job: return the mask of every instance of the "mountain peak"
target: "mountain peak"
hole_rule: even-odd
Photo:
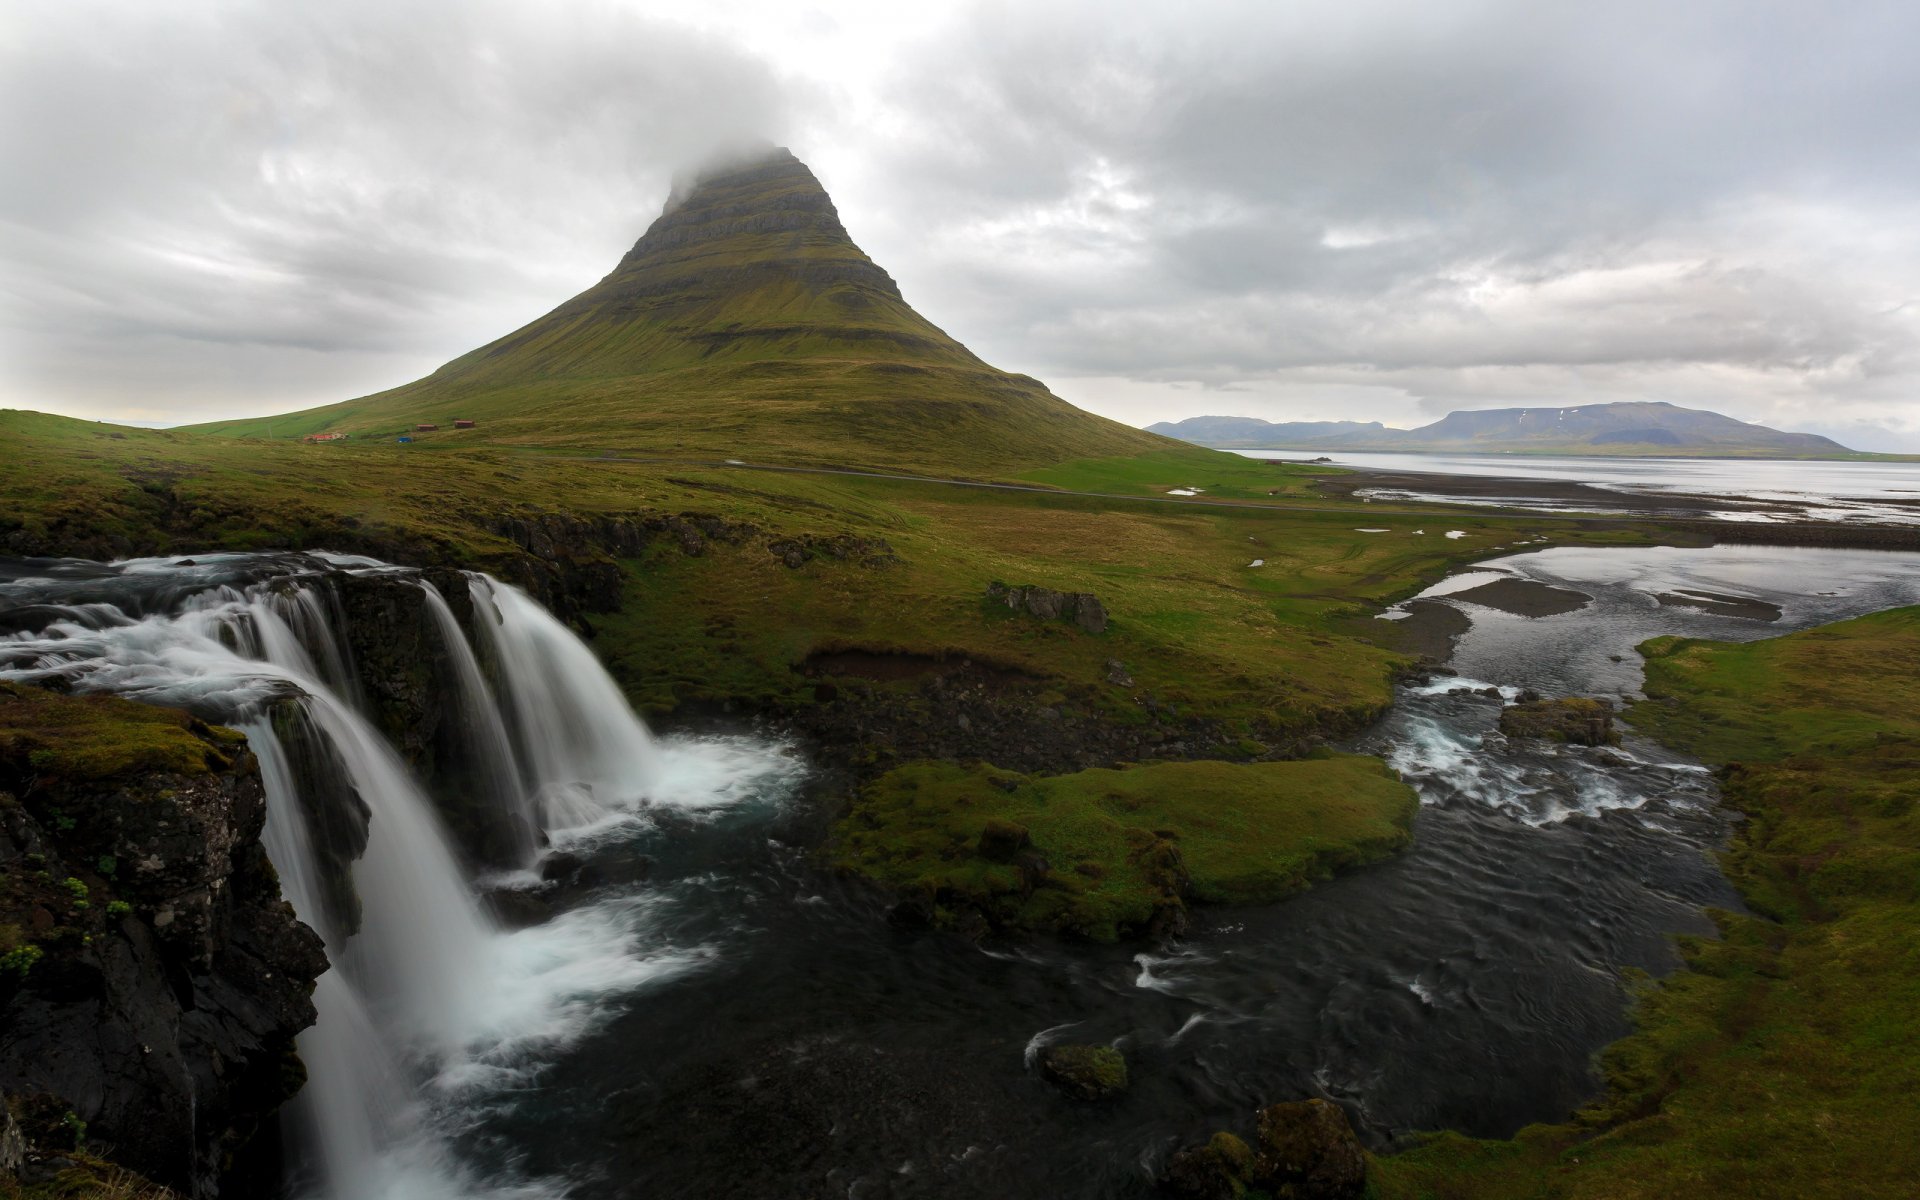
[[[660,215],[602,284],[616,285],[644,277],[645,286],[657,290],[662,272],[675,276],[683,265],[704,271],[718,265],[736,268],[746,259],[765,270],[783,271],[818,288],[842,283],[873,289],[900,301],[898,285],[854,244],[824,187],[808,167],[785,148],[766,146],[750,155],[716,159],[678,177]]]
[[[907,465],[927,471],[998,470],[1162,448],[1165,441],[1071,407],[1033,379],[992,368],[909,306],[894,280],[853,242],[826,190],[805,164],[784,148],[766,145],[714,157],[678,178],[659,216],[606,277],[545,315],[409,384],[383,393],[276,419],[282,429],[379,434],[472,420],[465,440],[656,449],[717,458],[754,455],[824,462]],[[261,421],[220,425],[225,432],[256,432]]]
[[[773,177],[803,173],[818,186],[810,171],[788,148],[763,142],[751,147],[715,152],[675,172],[661,216],[670,215],[696,193],[709,185],[724,187],[747,181],[750,176]]]

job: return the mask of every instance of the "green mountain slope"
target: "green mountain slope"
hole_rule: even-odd
[[[814,174],[784,149],[719,170],[676,189],[659,218],[607,278],[539,319],[400,388],[271,420],[273,435],[403,433],[418,423],[440,424],[433,441],[485,441],[636,452],[921,467],[943,471],[1002,471],[1167,447],[1165,439],[1074,409],[1033,379],[993,369],[909,307],[893,280],[854,244]],[[270,431],[265,419],[200,426],[211,433],[261,437]],[[453,420],[475,420],[474,430],[451,431]]]

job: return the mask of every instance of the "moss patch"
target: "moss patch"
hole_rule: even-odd
[[[1110,1098],[1123,1092],[1128,1088],[1129,1074],[1126,1059],[1118,1049],[1104,1045],[1066,1044],[1047,1047],[1040,1052],[1039,1064],[1042,1075],[1067,1094],[1077,1099],[1093,1101]]]
[[[1035,778],[984,767],[922,762],[891,771],[864,789],[837,827],[832,853],[836,865],[923,900],[937,925],[958,925],[976,912],[1001,929],[1053,929],[1107,942],[1146,926],[1186,901],[1253,903],[1283,898],[1340,869],[1380,859],[1404,847],[1417,799],[1379,760],[1358,755],[1242,765],[1208,760]],[[1030,846],[1009,851],[1008,825],[1025,829]]]
[[[158,708],[108,696],[68,696],[33,687],[0,682],[0,761],[23,773],[86,780],[136,771],[199,775],[226,767],[232,761],[222,747],[236,750],[245,746],[242,734],[211,727],[178,710]]]

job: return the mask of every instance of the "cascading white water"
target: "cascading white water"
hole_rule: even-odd
[[[294,1105],[308,1156],[301,1194],[333,1200],[524,1200],[556,1194],[543,1184],[480,1182],[461,1169],[437,1132],[436,1105],[467,1088],[522,1080],[527,1049],[579,1037],[605,997],[697,965],[704,953],[639,944],[645,905],[614,901],[565,914],[548,925],[504,934],[482,914],[431,803],[405,764],[361,713],[335,606],[318,573],[340,567],[410,578],[409,574],[364,560],[317,562],[313,557],[216,556],[184,567],[150,559],[115,565],[121,574],[19,579],[0,587],[0,610],[26,603],[54,603],[63,615],[39,630],[0,636],[0,678],[61,681],[69,687],[189,708],[242,729],[259,759],[270,811],[264,839],[289,902],[324,939],[332,966],[315,989],[319,1021],[298,1039],[310,1080]],[[457,718],[477,763],[467,774],[497,789],[497,803],[549,828],[588,825],[639,806],[657,776],[665,781],[665,803],[693,809],[732,803],[740,780],[770,769],[727,748],[670,754],[663,769],[648,733],[586,647],[526,594],[481,574],[470,585],[499,687],[493,687],[440,593],[415,577],[450,662]],[[361,913],[358,931],[329,907],[328,868],[306,814],[342,798],[303,795],[288,733],[322,754],[371,815],[365,849],[350,870]],[[115,595],[115,579],[126,584],[125,608],[98,597]],[[151,584],[165,582],[157,615]]]
[[[549,830],[588,825],[617,810],[633,808],[657,780],[657,757],[651,736],[590,650],[562,624],[523,591],[480,573],[468,575],[477,624],[498,669],[509,708],[510,726],[529,793],[537,797]]]
[[[429,581],[420,580],[427,606],[452,668],[454,688],[453,700],[464,753],[470,757],[474,768],[467,773],[484,792],[491,807],[511,818],[507,823],[515,837],[517,858],[523,863],[531,859],[535,848],[534,832],[546,826],[525,781],[496,698],[465,635],[443,596]]]

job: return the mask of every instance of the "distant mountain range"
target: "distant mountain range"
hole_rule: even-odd
[[[1374,422],[1328,421],[1274,423],[1249,417],[1204,416],[1150,425],[1148,431],[1213,447],[1336,450],[1554,453],[1623,456],[1694,455],[1764,457],[1821,457],[1854,453],[1846,447],[1824,436],[1781,431],[1707,411],[1658,402],[1622,402],[1579,406],[1456,411],[1431,424],[1408,431]]]

